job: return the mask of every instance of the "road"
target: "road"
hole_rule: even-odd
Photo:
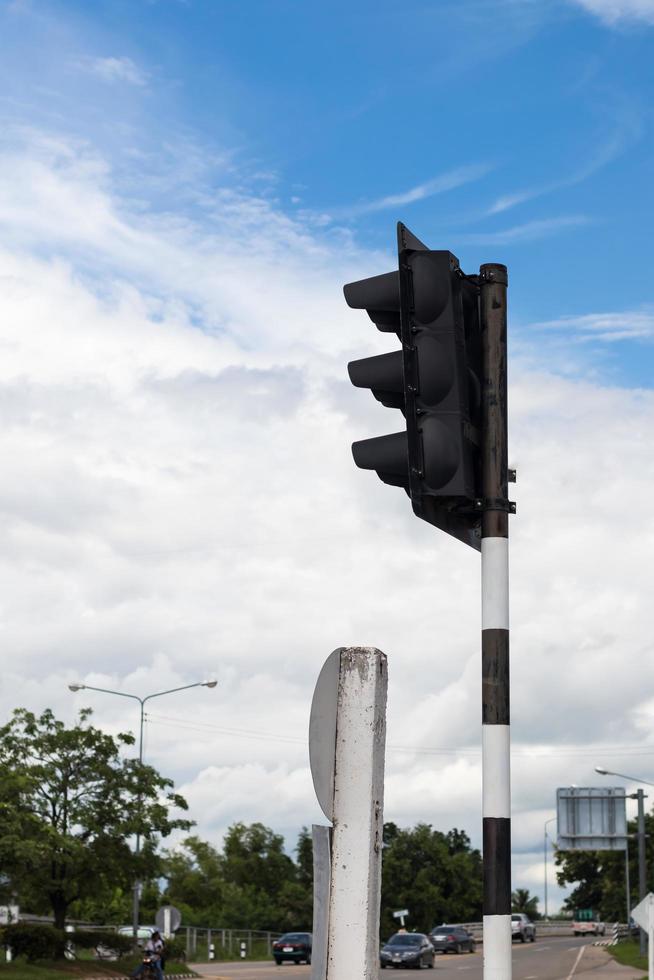
[[[569,937],[556,937],[536,941],[532,944],[515,945],[513,951],[513,980],[583,980],[591,973],[595,973],[606,962],[612,962],[603,949],[592,946],[592,940]],[[193,965],[202,976],[216,980],[292,980],[308,980],[311,967],[288,963],[278,967],[271,961],[251,963],[241,962],[234,963]],[[479,950],[476,954],[437,955],[434,972],[424,974],[438,980],[482,980],[482,954]],[[642,976],[642,971],[628,971],[623,973],[616,968],[615,975],[612,969],[607,976],[623,976],[625,980]],[[380,970],[380,980],[389,980],[397,975],[395,970]],[[415,973],[402,969],[400,976],[408,979]],[[603,976],[605,971],[601,970],[599,975]]]

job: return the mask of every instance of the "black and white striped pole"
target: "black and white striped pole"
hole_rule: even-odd
[[[509,980],[512,974],[511,893],[509,650],[508,516],[513,507],[508,501],[507,399],[507,269],[504,265],[486,264],[480,268],[481,300],[480,305],[483,369],[482,405],[483,418],[482,437],[483,506],[481,549],[482,643],[483,893],[483,932],[484,980]]]
[[[507,402],[507,269],[503,264],[483,264],[478,277],[463,274],[457,258],[449,251],[429,249],[400,222],[398,226],[398,268],[394,271],[347,284],[343,289],[349,307],[365,310],[381,332],[397,333],[403,349],[350,362],[348,370],[353,385],[369,389],[384,406],[403,412],[404,430],[353,443],[355,465],[376,471],[384,483],[407,490],[415,515],[482,552],[483,776],[484,980],[511,980],[510,751],[509,720],[508,517],[516,508],[508,499]]]

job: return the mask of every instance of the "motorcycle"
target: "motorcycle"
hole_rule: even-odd
[[[147,980],[157,980],[158,974],[155,965],[157,958],[155,955],[148,951],[146,951],[143,956],[142,962],[144,968],[141,975],[143,978],[147,978]]]

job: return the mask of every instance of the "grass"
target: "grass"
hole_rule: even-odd
[[[121,960],[113,961],[90,960],[86,959],[69,961],[40,961],[36,963],[28,963],[20,957],[10,963],[0,963],[0,980],[81,980],[85,977],[105,977],[109,980],[113,977],[129,975],[140,960],[129,957]],[[165,977],[180,973],[192,973],[193,969],[184,963],[171,961],[166,963]]]
[[[607,947],[607,951],[621,964],[645,970],[646,974],[648,969],[647,955],[641,957],[639,949],[639,941],[634,939],[621,940],[616,946]]]

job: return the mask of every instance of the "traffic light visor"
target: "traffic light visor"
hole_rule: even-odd
[[[378,311],[400,311],[399,273],[395,271],[389,273],[349,283],[344,286],[344,294],[346,302],[351,308]]]
[[[408,448],[406,431],[359,441],[352,444],[352,450],[354,461],[358,467],[377,471],[380,475],[387,473],[399,476],[404,476],[408,474]]]

